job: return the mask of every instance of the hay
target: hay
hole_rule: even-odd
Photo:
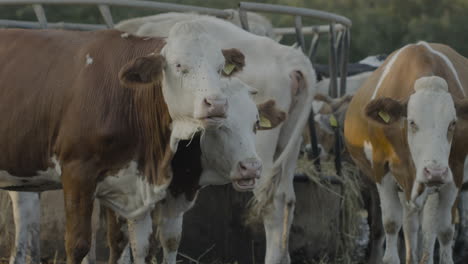
[[[330,182],[326,180],[324,176],[336,176],[336,170],[333,161],[325,161],[321,163],[322,172],[318,173],[313,162],[303,156],[298,161],[298,165],[296,171],[298,173],[306,174],[313,183],[322,188],[335,195],[341,199],[341,208],[339,229],[336,234],[341,237],[336,239],[337,243],[335,248],[335,252],[329,252],[329,254],[335,256],[333,263],[341,263],[346,264],[355,263],[362,259],[364,254],[362,247],[367,245],[366,240],[362,238],[363,228],[362,221],[366,218],[363,212],[363,203],[361,195],[361,188],[362,184],[358,169],[354,165],[347,163],[342,163],[342,177],[337,176],[342,181],[342,185],[339,192],[335,191]],[[326,263],[326,257],[322,257],[318,263]]]

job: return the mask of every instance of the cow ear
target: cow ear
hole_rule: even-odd
[[[303,90],[306,88],[306,82],[304,76],[302,72],[297,70],[293,70],[289,75],[291,80],[291,84],[290,87],[292,96],[296,96],[297,95]]]
[[[230,49],[224,49],[223,48],[222,53],[225,59],[225,64],[224,68],[222,72],[223,76],[231,76],[236,73],[242,71],[245,65],[245,57],[243,53],[239,50],[234,48]]]
[[[402,103],[396,100],[390,98],[381,98],[375,99],[368,103],[365,109],[365,116],[370,119],[382,125],[391,125],[395,123],[401,119],[401,118],[406,116],[407,110],[407,103]]]
[[[337,120],[333,114],[315,114],[314,119],[316,123],[317,123],[319,128],[328,134],[334,134],[333,128],[338,126]]]
[[[137,87],[151,85],[158,83],[162,80],[163,70],[166,64],[165,58],[161,55],[151,55],[139,57],[128,63],[122,67],[119,73],[119,77],[120,81],[124,86],[129,87]]]
[[[283,111],[275,107],[276,102],[273,100],[269,100],[264,103],[260,104],[257,105],[257,106],[259,113],[260,122],[258,129],[261,130],[265,130],[272,129],[276,127],[282,122],[286,119],[287,114]]]
[[[334,112],[340,109],[341,107],[346,106],[347,109],[347,106],[351,101],[353,97],[353,95],[345,95],[345,96],[338,98],[334,100],[333,101],[332,105],[331,105]]]
[[[468,99],[462,99],[462,100],[455,102],[455,105],[457,116],[460,119],[468,120]]]

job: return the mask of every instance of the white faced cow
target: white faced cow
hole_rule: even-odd
[[[201,27],[223,47],[233,47],[239,49],[246,57],[246,67],[237,76],[247,84],[258,90],[254,98],[258,104],[269,99],[275,99],[279,108],[288,113],[288,117],[281,127],[271,130],[258,133],[256,140],[257,149],[264,164],[264,172],[258,186],[254,191],[255,201],[253,210],[263,218],[266,234],[267,247],[265,263],[290,263],[288,248],[289,232],[293,217],[295,202],[295,196],[293,188],[293,177],[300,148],[302,130],[306,123],[311,107],[312,98],[315,91],[316,77],[311,64],[307,57],[300,51],[288,46],[281,45],[270,39],[252,34],[222,20],[206,16],[199,16],[179,14],[178,21],[188,21]],[[164,27],[169,28],[170,23],[165,23],[163,28],[156,23],[147,24],[143,22],[137,32],[149,36],[153,35],[152,29],[159,34]],[[144,27],[146,32],[141,31]]]
[[[434,246],[437,237],[440,247],[440,263],[453,263],[452,256],[453,220],[452,211],[463,177],[463,165],[467,154],[466,123],[468,116],[468,102],[465,98],[468,88],[468,78],[464,73],[468,71],[468,61],[448,46],[423,42],[408,45],[394,52],[379,69],[375,71],[353,98],[349,106],[345,121],[345,141],[352,158],[362,171],[376,183],[381,201],[383,223],[386,236],[386,247],[383,263],[400,263],[397,247],[398,233],[402,225],[405,237],[406,255],[406,263],[432,263]],[[422,243],[418,243],[418,233],[421,227],[422,233]]]

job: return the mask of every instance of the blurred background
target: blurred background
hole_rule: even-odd
[[[350,61],[354,62],[373,54],[387,54],[408,43],[420,40],[445,43],[451,46],[464,56],[468,56],[468,33],[468,0],[257,0],[252,2],[279,4],[316,9],[335,13],[346,16],[352,20]],[[81,23],[104,23],[98,10],[95,6],[44,6],[49,21],[55,22],[63,21]],[[32,6],[14,6],[8,7],[0,6],[0,19],[36,20]],[[216,8],[237,8],[238,0],[159,0],[159,2],[168,2]],[[115,21],[133,17],[154,14],[156,12],[137,9],[110,7]],[[269,14],[264,14],[272,20],[274,26],[288,27],[294,26],[294,16],[273,16]],[[318,62],[326,64],[328,53],[326,47],[322,41],[318,54]],[[321,22],[304,18],[303,25],[324,24]],[[283,43],[294,43],[294,36],[283,39]]]

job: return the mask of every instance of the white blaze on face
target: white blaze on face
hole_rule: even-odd
[[[259,115],[257,107],[249,94],[251,88],[236,78],[222,81],[226,86],[226,93],[228,93],[228,100],[229,104],[228,115],[225,124],[217,128],[211,129],[207,129],[203,135],[201,143],[202,153],[202,162],[204,171],[200,183],[201,185],[216,184],[227,184],[234,180],[242,177],[239,170],[239,163],[246,161],[261,162],[257,154],[255,147],[255,128],[257,124]]]
[[[407,112],[407,117],[408,127],[407,132],[408,142],[411,154],[416,170],[416,182],[413,187],[412,194],[413,199],[418,196],[418,185],[424,183],[429,183],[433,177],[430,172],[436,171],[436,174],[442,174],[447,171],[446,175],[438,177],[445,183],[453,180],[451,172],[448,163],[454,126],[457,118],[454,103],[452,98],[448,91],[446,80],[432,75],[431,77],[423,77],[415,81],[415,93],[409,97]]]
[[[166,65],[164,73],[163,88],[163,94],[168,105],[170,114],[173,119],[190,116],[196,118],[203,118],[205,114],[202,109],[205,98],[226,99],[221,90],[220,74],[225,62],[221,47],[218,45],[216,40],[212,39],[198,23],[190,21],[176,23],[171,29],[166,44],[161,53],[166,58]]]

